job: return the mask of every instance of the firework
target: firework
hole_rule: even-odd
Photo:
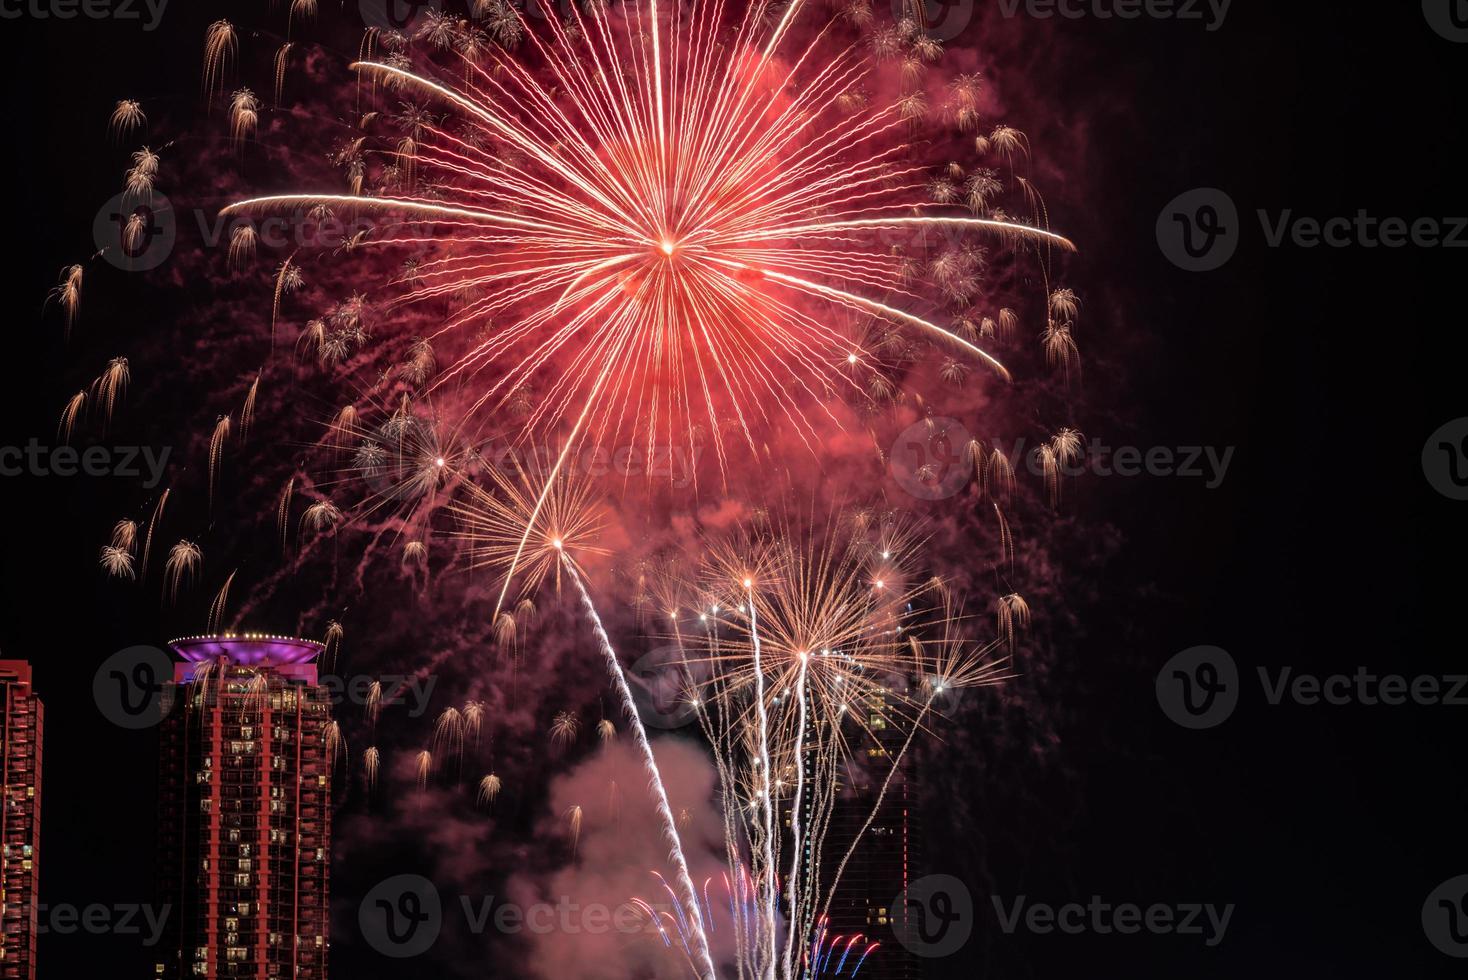
[[[210,439],[208,462],[208,497],[209,507],[212,512],[218,476],[219,467],[222,460],[223,450],[231,430],[231,419],[229,415],[219,416]]]
[[[211,604],[208,619],[208,628],[210,633],[217,633],[221,631],[227,608],[230,590],[238,571],[236,568],[227,577]]]
[[[474,296],[440,328],[443,334],[471,332],[494,318],[497,326],[436,378],[435,386],[486,376],[470,413],[510,407],[538,377],[550,376],[547,398],[526,419],[534,431],[570,430],[541,490],[546,495],[570,452],[587,443],[598,445],[644,418],[648,451],[711,433],[722,466],[727,418],[751,450],[758,450],[757,428],[774,420],[793,420],[809,446],[816,441],[808,410],[836,391],[867,397],[842,366],[869,358],[820,314],[832,307],[916,331],[950,353],[1007,372],[989,352],[933,321],[921,296],[901,286],[909,256],[876,248],[871,236],[995,236],[1011,247],[1071,249],[1069,241],[1044,229],[985,215],[999,179],[982,168],[967,178],[968,215],[931,210],[922,169],[905,162],[909,126],[921,97],[874,105],[851,99],[873,69],[852,47],[827,56],[822,31],[804,48],[793,46],[791,26],[806,4],[793,2],[771,23],[764,4],[749,4],[730,43],[716,43],[717,16],[663,9],[653,0],[647,8],[573,7],[566,24],[552,17],[542,37],[509,3],[483,4],[491,36],[531,40],[545,71],[533,71],[495,45],[465,44],[452,18],[429,17],[421,37],[463,72],[414,71],[406,58],[361,61],[355,66],[369,82],[444,107],[444,122],[416,104],[404,109],[396,165],[405,194],[364,196],[358,168],[352,194],[298,193],[248,199],[225,209],[230,216],[321,208],[379,214],[386,228],[373,243],[431,253],[402,278],[400,303],[430,303],[451,296]],[[935,277],[954,301],[972,298],[980,251],[965,241],[935,260]],[[909,79],[941,50],[920,32],[896,32],[885,46],[904,57]],[[209,31],[206,90],[232,51],[233,31],[222,21]],[[984,142],[1011,166],[1028,148],[1018,131],[1000,126]],[[976,124],[978,85],[971,78],[955,88],[962,124]],[[432,196],[412,194],[420,170],[432,173]],[[339,359],[321,336],[316,346],[324,365]],[[361,140],[346,156],[361,161]]]
[[[163,516],[170,493],[170,489],[165,489],[154,508],[148,522],[141,558],[141,578],[146,579],[151,553],[151,547],[155,531]]]
[[[65,332],[68,337],[79,314],[84,273],[83,267],[79,264],[74,264],[62,269],[59,283],[49,294],[48,301],[54,301],[60,306],[64,314]]]
[[[370,794],[376,786],[380,768],[380,753],[377,747],[373,746],[366,749],[363,754],[363,768],[366,787]]]
[[[104,424],[110,424],[117,402],[125,393],[131,377],[128,359],[124,357],[118,357],[109,361],[107,369],[94,381],[90,391],[92,400],[101,405]]]
[[[258,234],[254,226],[245,224],[238,226],[232,231],[228,253],[228,261],[231,269],[237,271],[242,270],[248,266],[255,256],[258,243]]]
[[[150,200],[153,188],[159,172],[161,161],[159,155],[148,147],[144,147],[132,154],[132,166],[124,175],[124,192],[127,198],[134,200]]]
[[[572,805],[567,811],[566,815],[572,837],[572,856],[574,861],[578,849],[584,816],[582,807]]]
[[[277,50],[274,61],[274,103],[278,106],[282,101],[282,96],[290,52],[293,46],[292,42],[286,42]]]
[[[254,421],[255,411],[258,398],[261,379],[261,375],[258,371],[247,392],[241,411],[241,430],[240,437],[242,442],[247,441],[250,428]]]
[[[131,579],[135,578],[133,555],[126,550],[111,545],[102,547],[99,562],[104,571],[110,576],[118,578]]]
[[[198,545],[184,538],[175,544],[170,551],[165,566],[165,589],[169,596],[170,603],[176,604],[179,590],[184,581],[196,573],[202,560],[202,552]]]
[[[369,685],[367,698],[364,703],[364,717],[368,727],[374,729],[380,715],[382,699],[382,686],[380,681],[374,680]]]
[[[480,805],[490,806],[497,799],[503,787],[502,779],[497,775],[492,773],[487,775],[479,782],[478,799]]]
[[[221,19],[209,25],[206,36],[203,80],[202,85],[205,98],[209,101],[223,85],[225,76],[238,53],[238,40],[234,27],[229,21]]]
[[[466,483],[467,499],[450,505],[450,510],[460,519],[459,535],[466,544],[470,566],[503,569],[505,578],[498,604],[502,606],[516,572],[521,576],[523,592],[528,599],[550,576],[559,592],[563,567],[576,567],[580,557],[607,553],[593,543],[604,522],[603,510],[597,505],[593,483],[586,477],[560,472],[547,476],[537,456],[523,463],[518,454],[509,454],[509,468],[492,461],[488,469],[492,490]]]
[[[136,545],[138,526],[137,522],[129,519],[124,519],[117,522],[114,526],[111,537],[111,546],[132,553]]]
[[[111,136],[118,141],[122,140],[147,123],[146,116],[139,102],[131,99],[124,99],[117,102],[109,119],[108,131]]]
[[[67,403],[62,412],[58,425],[58,435],[64,443],[69,443],[78,419],[84,411],[87,399],[87,393],[85,389],[76,393]]]
[[[236,91],[231,98],[230,113],[231,137],[237,144],[241,144],[254,135],[258,126],[260,105],[259,100],[249,88],[243,88]]]
[[[465,705],[462,713],[466,738],[477,748],[480,741],[484,717],[485,707],[482,702],[474,701],[469,701]]]
[[[575,740],[580,728],[580,721],[573,713],[562,711],[556,714],[550,729],[550,735],[552,744],[560,746],[568,745]]]
[[[462,761],[465,739],[465,726],[462,713],[454,707],[448,707],[440,716],[435,725],[432,750],[435,758],[441,759],[452,758]]]
[[[336,768],[338,755],[345,766],[347,760],[347,747],[338,722],[334,720],[324,723],[322,734],[327,760],[328,772],[334,772]]]

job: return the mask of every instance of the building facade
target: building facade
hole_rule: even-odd
[[[842,855],[861,836],[831,903],[828,935],[864,937],[856,953],[874,941],[881,943],[861,967],[863,980],[917,980],[921,975],[921,962],[898,938],[912,935],[914,911],[901,900],[917,868],[919,837],[914,805],[910,754],[899,763],[908,728],[891,723],[892,709],[886,697],[874,692],[856,708],[865,712],[865,737],[855,745],[859,756],[846,771],[842,793],[831,816],[824,846],[827,854]],[[895,763],[898,767],[884,797],[864,835],[860,834]]]
[[[328,691],[318,683],[316,659],[322,647],[314,642],[272,637],[191,637],[171,644],[179,658],[171,691],[173,703],[162,725],[159,834],[162,898],[171,907],[155,973],[164,980],[193,980],[200,977],[323,980],[327,976],[332,752],[336,747]]]
[[[3,786],[0,790],[0,839],[0,931],[0,980],[35,980],[41,794],[43,706],[32,690],[30,664],[20,661],[0,660],[0,757],[3,762]]]

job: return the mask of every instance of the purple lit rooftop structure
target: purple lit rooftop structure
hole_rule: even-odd
[[[237,666],[252,667],[269,667],[285,677],[313,685],[317,683],[317,657],[325,647],[319,642],[295,638],[260,634],[243,634],[189,637],[173,640],[169,646],[184,662],[175,665],[175,681],[190,682],[200,665],[221,660]]]

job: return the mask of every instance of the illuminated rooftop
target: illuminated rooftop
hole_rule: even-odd
[[[232,663],[244,666],[279,665],[285,666],[311,663],[325,648],[320,642],[290,637],[250,633],[176,638],[168,646],[184,660],[192,663],[211,662],[223,657]]]

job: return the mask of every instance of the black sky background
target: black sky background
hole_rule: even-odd
[[[982,893],[978,933],[964,954],[934,965],[933,977],[1286,977],[1445,976],[1462,968],[1428,944],[1418,918],[1424,898],[1443,880],[1468,872],[1461,759],[1463,707],[1267,707],[1253,678],[1254,666],[1294,665],[1297,672],[1461,673],[1463,508],[1431,490],[1419,462],[1427,435],[1465,410],[1461,294],[1468,250],[1267,249],[1254,209],[1313,215],[1444,216],[1468,214],[1458,135],[1468,50],[1430,31],[1417,4],[1236,2],[1219,32],[1179,21],[1033,21],[1034,44],[1062,52],[1048,72],[1029,79],[1037,102],[1095,118],[1084,185],[1100,192],[1064,226],[1086,248],[1071,278],[1089,305],[1080,340],[1135,354],[1116,375],[1092,369],[1085,382],[1141,446],[1237,446],[1227,481],[1216,491],[1182,479],[1091,480],[1079,495],[1080,519],[1116,524],[1126,541],[1072,651],[1074,690],[1065,707],[1066,786],[1039,783],[1027,791],[1056,810],[1054,839],[1032,840],[1021,869],[994,853],[985,862],[1008,894],[1057,903],[1098,894],[1111,901],[1237,903],[1226,941],[1208,950],[1197,937],[1003,936]],[[4,478],[0,653],[31,660],[47,711],[41,899],[49,904],[133,903],[147,898],[152,867],[153,735],[119,732],[98,715],[90,693],[94,668],[117,648],[164,641],[87,571],[99,544],[81,480]],[[196,62],[204,26],[227,6],[174,0],[157,32],[108,21],[0,19],[5,241],[0,445],[53,440],[58,409],[76,386],[56,321],[40,308],[61,267],[87,253],[95,208],[120,182],[114,155],[97,152],[104,121],[119,92],[161,90],[178,77],[178,59]],[[1188,733],[1165,719],[1154,698],[1153,676],[1173,653],[1206,642],[1231,651],[1252,693],[1220,729]],[[1153,235],[1158,212],[1177,194],[1200,185],[1224,188],[1240,206],[1247,232],[1235,258],[1218,273],[1186,274],[1165,260]],[[40,946],[42,978],[129,974],[149,961],[110,936],[50,936]],[[928,814],[936,843],[977,850],[1011,832],[1001,812],[993,828],[942,828],[942,812]],[[121,309],[108,319],[145,327],[149,311]],[[127,347],[95,336],[83,342],[98,353]]]

